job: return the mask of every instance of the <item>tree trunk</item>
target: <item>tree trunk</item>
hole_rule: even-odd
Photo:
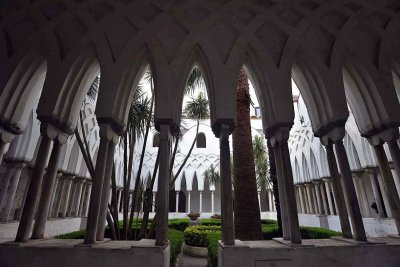
[[[233,149],[234,171],[234,211],[235,233],[236,237],[241,240],[259,240],[263,238],[262,234],[260,212],[257,189],[257,182],[255,172],[254,158],[252,145],[252,141],[250,119],[250,98],[247,77],[243,68],[240,73],[236,95],[236,126],[233,135]]]
[[[275,206],[277,214],[278,229],[279,229],[280,236],[282,236],[282,225],[280,207],[279,196],[277,179],[276,170],[275,158],[272,145],[271,144],[269,140],[267,140],[268,155],[269,161],[269,173],[272,184],[273,193],[275,201]]]

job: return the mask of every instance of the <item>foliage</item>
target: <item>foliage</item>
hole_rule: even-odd
[[[221,223],[221,219],[213,219],[209,218],[211,219],[201,219],[200,224],[203,225],[219,225],[220,227]]]
[[[184,232],[183,231],[188,227],[189,227],[189,220],[186,218],[182,218],[184,219],[170,219],[168,225],[169,228]]]
[[[272,224],[277,224],[277,221],[276,220],[268,219],[262,219],[261,222],[263,224],[267,224],[265,225]]]
[[[332,230],[323,228],[315,227],[302,226],[300,227],[301,237],[304,239],[323,239],[328,238],[332,236],[340,236],[341,234],[341,232],[337,232]]]
[[[252,141],[255,167],[257,182],[258,189],[261,190],[262,188],[266,188],[268,183],[270,182],[268,173],[269,171],[269,165],[268,160],[266,154],[266,147],[264,143],[264,139],[263,138],[259,136],[255,136]]]
[[[180,253],[183,241],[183,233],[180,231],[173,229],[168,229],[168,238],[170,242],[170,266],[175,266],[176,259],[178,254]]]
[[[200,213],[198,212],[191,212],[188,214],[187,215],[191,220],[195,220],[200,217]]]
[[[221,219],[222,217],[220,214],[216,213],[214,214],[209,218],[212,219]]]
[[[134,131],[136,138],[138,138],[143,135],[146,129],[147,122],[151,119],[152,114],[151,99],[144,95],[140,89],[138,88],[135,92],[134,96],[129,109],[127,125],[128,131]]]
[[[207,247],[210,260],[210,266],[213,267],[217,267],[218,265],[218,240],[221,240],[222,238],[221,231],[214,231],[216,232],[211,232],[207,234],[207,236],[209,243]]]
[[[205,183],[210,184],[208,185],[213,185],[215,186],[218,182],[219,184],[220,178],[220,173],[216,166],[215,167],[212,163],[204,172],[203,174]]]
[[[197,120],[202,120],[208,117],[209,115],[209,103],[207,98],[201,93],[199,93],[197,97],[193,98],[191,98],[192,100],[187,103],[185,108],[183,112],[186,117]]]
[[[194,66],[189,76],[187,81],[187,85],[185,90],[185,94],[193,94],[197,87],[205,87],[204,78],[203,80],[202,74],[200,70],[197,66]]]
[[[207,237],[208,233],[212,232],[221,231],[221,227],[219,226],[213,226],[198,225],[194,226],[191,226],[187,228],[184,232],[184,241],[187,245],[191,246],[202,247],[206,247],[209,245],[209,241]]]
[[[78,230],[80,231],[76,231],[60,235],[54,236],[55,239],[83,239],[85,234],[85,230]]]

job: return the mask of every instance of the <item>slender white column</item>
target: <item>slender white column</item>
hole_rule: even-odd
[[[322,203],[322,199],[320,189],[319,187],[320,183],[319,181],[315,181],[314,184],[315,192],[317,201],[318,213],[319,214],[324,214],[324,211]]]
[[[53,217],[53,211],[55,204],[56,195],[60,185],[60,177],[62,176],[62,172],[61,174],[60,172],[56,174],[56,177],[53,189],[50,205],[48,215],[48,219],[52,217]]]
[[[392,212],[389,204],[387,192],[385,188],[381,173],[379,171],[377,174],[377,179],[379,187],[381,193],[384,206],[386,212],[386,216],[390,218],[392,218]]]
[[[56,218],[60,215],[59,214],[62,202],[65,197],[66,189],[65,191],[66,183],[65,176],[62,175],[59,180],[58,198],[56,198],[56,203],[53,214],[53,217]]]
[[[272,192],[269,188],[267,191],[268,197],[268,209],[269,211],[273,211],[273,207],[271,206],[273,206],[272,197]]]
[[[82,192],[81,193],[80,198],[78,211],[76,216],[79,217],[81,217],[83,214],[83,208],[85,200],[85,196],[87,191],[87,179],[83,178]]]
[[[190,213],[191,211],[191,191],[187,191],[187,197],[188,201],[187,206],[187,212]]]
[[[122,190],[118,190],[118,197],[117,201],[118,205],[117,203],[118,208],[118,212],[120,212],[121,201],[122,195]]]
[[[312,193],[312,198],[314,209],[314,214],[320,214],[319,209],[318,203],[317,200],[317,192],[316,192],[314,184],[313,183],[310,185],[310,189]]]
[[[260,212],[261,210],[261,196],[260,198],[261,191],[258,190],[257,194],[258,192],[258,201]]]
[[[325,187],[325,189],[327,197],[329,210],[330,215],[335,215],[333,204],[331,192],[330,188],[330,182],[328,178],[324,179],[323,179]]]
[[[73,204],[73,211],[72,213],[74,217],[78,217],[79,215],[79,210],[82,194],[83,185],[85,180],[84,178],[78,178],[78,180],[76,182],[76,190],[74,198],[75,198]]]
[[[214,191],[211,191],[211,211],[213,214],[215,209],[214,206]]]
[[[325,182],[322,181],[319,185],[320,186],[320,190],[322,198],[324,214],[327,215],[329,215],[329,211],[327,201],[327,196],[325,190]]]
[[[68,209],[66,217],[72,217],[72,215],[74,207],[74,203],[76,195],[78,184],[78,182],[79,178],[75,178],[72,182],[71,189],[71,191],[69,199]]]
[[[179,211],[179,191],[176,191],[176,203],[175,212],[178,213]]]
[[[202,208],[202,193],[204,192],[200,191],[199,192],[199,211],[201,214],[203,209]]]
[[[271,191],[271,195],[272,205],[272,211],[276,212],[275,198],[273,192],[274,191]]]
[[[315,214],[315,212],[312,198],[312,194],[310,184],[305,184],[307,195],[308,204],[309,208],[309,213],[311,214]]]
[[[305,210],[304,200],[303,198],[302,185],[297,185],[298,190],[299,194],[300,209],[300,213],[306,213]]]
[[[68,208],[69,202],[70,204],[71,189],[73,184],[73,180],[75,177],[76,176],[69,175],[67,176],[66,174],[66,179],[64,182],[66,183],[65,188],[65,192],[63,201],[62,205],[62,212],[61,217],[64,218],[67,216]]]
[[[377,175],[376,176],[376,171],[373,169],[368,169],[367,172],[369,176],[372,189],[374,197],[378,212],[378,214],[380,218],[384,218],[385,216],[385,212],[381,197],[381,194],[379,189]]]
[[[32,226],[36,208],[38,202],[40,197],[39,193],[41,189],[42,182],[48,157],[50,151],[51,139],[55,138],[58,133],[56,129],[49,125],[45,124],[41,124],[41,133],[42,137],[40,143],[35,165],[29,185],[26,198],[19,225],[15,241],[18,242],[24,242],[28,241]]]
[[[368,199],[366,193],[363,177],[363,173],[361,172],[359,172],[354,174],[355,184],[356,184],[358,189],[358,193],[363,211],[364,217],[371,217],[371,212],[370,212]]]
[[[170,171],[169,170],[170,156],[169,141],[171,137],[170,124],[160,124],[159,127],[160,134],[159,153],[160,160],[159,167],[159,172],[157,192],[156,205],[157,216],[156,229],[156,246],[163,246],[168,243],[168,236],[167,232],[168,228],[168,211],[169,189],[168,187]]]
[[[396,171],[396,175],[394,175],[395,183],[397,187],[397,190],[400,196],[400,149],[398,143],[398,139],[396,138],[394,138],[388,142],[388,145],[392,159]]]
[[[24,164],[17,164],[15,167],[12,177],[11,183],[9,185],[8,195],[3,212],[1,217],[1,221],[8,221],[9,217],[15,198],[21,174],[22,169],[24,166]]]

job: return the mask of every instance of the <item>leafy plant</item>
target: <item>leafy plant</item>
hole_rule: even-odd
[[[221,226],[213,226],[195,225],[197,226],[192,226],[187,228],[184,232],[184,240],[186,244],[190,246],[203,247],[207,247],[209,244],[208,235],[209,233],[214,232],[221,231]]]
[[[200,213],[198,212],[191,212],[188,214],[187,215],[191,220],[195,220],[200,217]]]
[[[214,185],[215,186],[220,180],[220,173],[218,168],[212,164],[203,172],[204,181],[210,185]]]

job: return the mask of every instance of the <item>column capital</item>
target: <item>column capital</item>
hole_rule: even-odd
[[[86,182],[86,178],[82,177],[77,177],[73,180],[77,182],[75,183],[82,183]]]
[[[65,144],[67,141],[69,135],[66,133],[60,130],[56,127],[51,124],[47,123],[41,123],[40,128],[40,130],[42,137],[47,138],[61,145]]]
[[[215,136],[218,138],[226,136],[229,136],[233,131],[235,127],[235,124],[234,119],[219,119],[213,123],[212,126],[212,130]]]
[[[317,179],[319,180],[312,180],[312,183],[318,185],[322,183],[322,179]]]
[[[99,129],[100,127],[99,133],[100,139],[105,139],[103,140],[111,141],[115,144],[117,144],[118,139],[119,135],[117,133],[110,124],[99,124]]]
[[[274,148],[278,143],[287,142],[288,140],[291,127],[285,126],[283,127],[278,127],[269,132],[265,134],[266,136],[266,138],[270,139],[271,144]]]
[[[333,145],[333,144],[343,140],[343,139],[345,135],[345,130],[344,126],[339,126],[334,128],[324,135],[320,137],[320,141],[324,146]]]
[[[16,134],[22,134],[22,132],[18,132],[13,131],[13,132],[8,131],[3,128],[0,128],[0,141],[4,143],[11,143],[14,138],[15,138]]]
[[[373,135],[367,137],[367,139],[370,145],[373,146],[383,145],[384,143],[399,139],[399,132],[398,128],[390,128]]]

